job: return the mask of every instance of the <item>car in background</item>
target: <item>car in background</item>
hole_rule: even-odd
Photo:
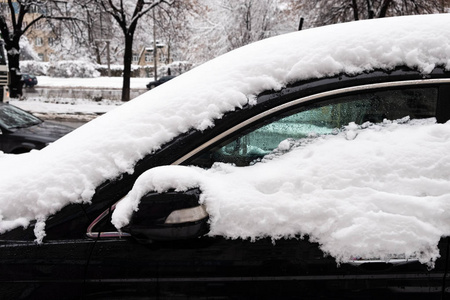
[[[34,87],[34,86],[38,84],[38,81],[36,76],[30,74],[24,73],[22,73],[22,81],[24,86],[28,88]]]
[[[172,79],[176,77],[177,76],[169,75],[168,76],[164,76],[155,81],[152,81],[150,82],[146,85],[149,90],[150,90]]]
[[[450,257],[449,160],[448,156],[450,108],[450,14],[438,16],[389,18],[327,26],[264,40],[233,51],[186,73],[174,82],[144,94],[87,124],[42,150],[0,159],[0,220],[0,298],[11,299],[361,299],[448,299],[450,290]],[[419,130],[414,132],[421,156],[428,159],[412,173],[408,167],[417,163],[419,155],[411,150],[412,164],[404,163],[394,177],[387,171],[396,171],[394,160],[384,160],[381,154],[390,141],[381,135],[362,151],[368,163],[355,166],[354,145],[364,135],[350,134],[322,152],[310,151],[309,144],[330,144],[345,126],[373,126],[373,131],[384,133],[383,124],[407,117],[420,128],[431,119],[435,130],[426,136],[435,144],[424,144]],[[415,248],[392,257],[385,247],[388,243],[395,251],[412,241]],[[324,248],[325,242],[344,240],[343,251],[333,256],[334,247]],[[287,158],[294,158],[280,170],[259,168]],[[336,163],[332,170],[327,163],[310,165],[318,155]],[[128,213],[118,214],[129,199],[136,199]],[[371,206],[369,221],[355,208]],[[396,183],[407,180],[408,195],[402,194]],[[372,198],[368,193],[386,186],[391,187],[390,193],[382,191]],[[23,166],[18,172],[6,173],[5,168],[15,164]],[[234,169],[253,171],[246,176],[234,177]],[[438,157],[427,157],[437,144],[441,150]],[[351,177],[367,170],[377,170],[365,177]],[[397,161],[404,162],[403,152],[393,152]],[[129,219],[125,226],[117,226],[116,218]],[[336,159],[335,153],[342,149],[346,159]],[[298,212],[298,219],[284,218],[292,212]],[[302,197],[310,191],[318,191],[316,197]],[[366,249],[365,255],[357,255],[351,250]],[[308,178],[317,178],[320,184],[310,185]],[[26,168],[26,163],[40,161],[37,166]],[[330,202],[330,195],[338,195],[340,201]],[[424,259],[424,253],[432,253],[431,259]],[[362,232],[375,238],[368,241]],[[205,185],[218,177],[213,186]],[[216,202],[226,192],[228,197]],[[287,195],[297,195],[293,202]],[[256,228],[256,235],[246,234]],[[222,210],[231,202],[230,210]]]
[[[28,152],[34,149],[39,150],[70,132],[75,128],[60,124],[44,121],[37,117],[13,105],[6,103],[0,103],[0,151],[7,153],[12,153],[16,154]]]

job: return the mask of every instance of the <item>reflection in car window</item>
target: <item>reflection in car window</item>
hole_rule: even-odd
[[[41,123],[42,121],[38,118],[18,108],[11,105],[0,105],[0,124],[7,129],[24,128]]]
[[[232,163],[242,167],[272,152],[284,139],[301,139],[307,137],[334,133],[351,122],[359,124],[367,122],[378,123],[385,119],[394,120],[408,116],[412,119],[435,117],[438,92],[437,88],[415,88],[411,89],[372,91],[334,98],[309,108],[305,106],[301,111],[280,119],[251,131],[213,149],[189,163],[197,165],[207,167],[216,162],[223,162]]]

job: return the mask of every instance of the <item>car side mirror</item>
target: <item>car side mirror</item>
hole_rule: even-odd
[[[164,240],[168,241],[173,240],[191,239],[200,237],[209,231],[209,227],[208,222],[209,216],[204,206],[199,203],[200,189],[192,189],[185,192],[179,192],[171,191],[163,193],[156,193],[152,192],[145,195],[140,201],[139,210],[133,213],[129,224],[121,230],[128,233],[133,237],[140,242],[147,243],[157,240]]]

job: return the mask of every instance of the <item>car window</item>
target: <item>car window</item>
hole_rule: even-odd
[[[190,162],[191,164],[208,167],[215,162],[223,162],[232,163],[242,167],[272,152],[285,139],[300,139],[308,137],[333,133],[351,122],[359,124],[370,122],[376,123],[381,122],[385,119],[394,120],[408,116],[412,119],[435,117],[438,93],[438,88],[432,88],[416,88],[392,90],[379,90],[338,97],[307,107],[297,108],[297,112],[292,112],[289,116],[279,118],[268,124],[252,130],[233,139],[211,150]]]
[[[8,129],[21,128],[25,128],[34,125],[39,124],[43,121],[33,115],[26,112],[14,106],[10,105],[0,105],[0,125]]]

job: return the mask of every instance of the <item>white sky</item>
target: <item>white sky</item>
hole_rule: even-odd
[[[425,75],[438,63],[450,67],[450,15],[430,15],[355,22],[306,30],[265,40],[231,52],[178,77],[88,123],[42,150],[20,155],[0,155],[0,169],[9,171],[0,173],[0,232],[26,225],[35,218],[39,221],[35,231],[39,242],[45,234],[43,227],[46,218],[71,202],[89,202],[96,186],[125,172],[133,172],[134,163],[180,134],[194,128],[202,130],[214,125],[214,121],[224,114],[248,103],[261,91],[281,88],[291,81],[332,75],[342,72],[353,74],[376,68],[388,69],[401,65],[419,68]],[[142,191],[144,186],[162,190],[172,187],[183,189],[195,184],[205,188],[202,198],[211,217],[211,234],[232,238],[285,237],[308,234],[321,244],[322,249],[342,261],[347,261],[353,255],[385,257],[389,254],[410,254],[422,252],[419,257],[423,263],[438,258],[437,243],[440,236],[450,234],[449,222],[445,214],[448,210],[449,163],[441,150],[449,147],[449,125],[428,124],[423,126],[393,125],[381,130],[366,130],[350,142],[337,136],[324,139],[269,162],[245,168],[220,165],[209,171],[183,167],[164,167],[151,170],[115,213],[115,224],[121,227],[139,200],[133,196]],[[400,154],[406,161],[390,162]],[[374,159],[387,169],[377,168]],[[301,209],[300,203],[308,204],[307,209]],[[419,166],[435,166],[425,170]],[[395,189],[394,182],[402,187]]]

